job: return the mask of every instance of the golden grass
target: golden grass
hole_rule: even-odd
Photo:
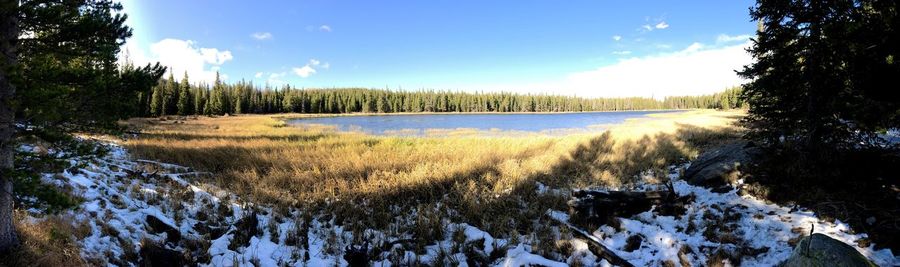
[[[646,170],[661,170],[669,165],[695,156],[699,147],[735,136],[737,129],[730,125],[742,112],[691,111],[627,121],[605,133],[577,134],[562,136],[529,135],[525,136],[483,136],[467,134],[432,137],[371,136],[360,133],[335,132],[332,127],[287,127],[282,119],[305,115],[290,114],[273,116],[255,115],[210,118],[198,117],[165,120],[140,118],[125,122],[144,133],[124,144],[136,157],[171,162],[215,173],[210,181],[254,201],[285,207],[290,206],[337,216],[337,223],[353,223],[362,228],[386,228],[395,217],[416,210],[433,210],[450,219],[464,221],[491,232],[502,234],[528,227],[527,219],[538,217],[548,208],[564,208],[564,197],[535,194],[536,182],[560,188],[606,185],[619,186],[635,182],[637,175]]]
[[[69,217],[58,215],[47,215],[39,219],[27,219],[25,211],[17,211],[14,215],[20,246],[12,251],[0,255],[0,266],[86,266],[90,265],[81,258],[79,246],[76,242],[76,238],[83,238],[90,234],[90,227],[85,224],[75,225]]]

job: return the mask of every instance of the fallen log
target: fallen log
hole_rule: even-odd
[[[578,238],[586,242],[590,251],[597,256],[604,259],[608,262],[613,265],[627,267],[633,267],[633,265],[613,252],[602,244],[599,239],[578,227],[575,226],[566,221],[554,216],[548,216],[570,229]]]
[[[680,216],[685,210],[684,206],[693,200],[693,196],[678,196],[671,188],[667,191],[600,191],[580,190],[573,192],[573,199],[568,202],[571,223],[587,228],[591,228],[606,224],[615,223],[614,217],[629,217],[639,213],[647,211],[656,206],[655,212],[668,216]]]

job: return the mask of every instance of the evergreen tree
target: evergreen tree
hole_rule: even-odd
[[[114,125],[116,120],[134,114],[141,95],[146,94],[165,72],[159,64],[140,67],[126,66],[120,69],[117,65],[117,54],[127,38],[131,36],[131,29],[125,26],[126,16],[121,12],[122,5],[108,0],[84,0],[62,1],[39,0],[0,1],[0,101],[0,190],[0,251],[7,251],[15,246],[17,240],[12,220],[13,195],[12,180],[8,175],[13,163],[12,139],[16,114],[21,114],[20,119],[48,130],[57,129],[60,124],[107,127]],[[17,105],[10,105],[14,97]]]
[[[164,84],[160,83],[152,88],[152,95],[150,103],[150,114],[153,116],[158,116],[162,115],[163,111],[164,95]]]
[[[380,113],[385,113],[390,112],[390,107],[385,96],[385,94],[381,93],[379,93],[376,102],[377,112]]]
[[[218,71],[216,77],[211,94],[208,104],[209,112],[208,114],[215,115],[224,115],[227,111],[225,108],[226,103],[225,90],[220,78]]]
[[[168,78],[165,81],[165,85],[164,110],[164,115],[174,115],[178,113],[178,97],[180,94],[180,90],[179,86],[175,81],[173,73],[170,71]]]
[[[742,70],[739,74],[752,81],[745,85],[742,98],[750,107],[746,120],[751,126],[750,136],[764,141],[769,144],[779,144],[782,140],[799,145],[811,155],[822,155],[826,148],[855,148],[862,144],[871,144],[876,131],[899,127],[900,99],[889,87],[900,74],[900,65],[893,61],[894,56],[900,54],[900,34],[897,27],[900,2],[881,0],[851,0],[771,1],[760,0],[751,13],[752,18],[759,21],[761,26],[750,52],[758,60]]]
[[[182,80],[180,85],[178,85],[179,93],[177,103],[177,113],[180,115],[188,115],[192,113],[193,104],[191,100],[191,92],[187,72],[185,72]]]

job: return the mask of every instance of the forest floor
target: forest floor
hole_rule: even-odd
[[[35,151],[71,162],[65,171],[42,174],[42,180],[81,198],[77,208],[54,216],[35,208],[17,214],[26,241],[43,250],[41,244],[60,239],[46,232],[61,232],[64,248],[19,253],[50,263],[77,254],[84,265],[131,265],[176,250],[175,258],[212,266],[254,265],[259,266],[345,266],[362,259],[378,266],[418,265],[519,266],[530,264],[553,266],[580,265],[609,265],[589,252],[587,245],[553,220],[562,217],[572,188],[653,190],[671,179],[677,194],[696,196],[682,216],[662,216],[651,210],[620,221],[616,227],[605,225],[592,230],[592,235],[619,255],[638,266],[737,264],[751,266],[771,266],[786,259],[799,237],[809,233],[809,227],[849,244],[881,266],[889,266],[896,261],[889,249],[878,250],[841,220],[827,220],[801,207],[784,207],[734,191],[718,193],[680,181],[680,173],[701,150],[737,137],[741,130],[732,123],[743,114],[739,112],[693,111],[628,121],[598,135],[496,137],[462,136],[431,138],[405,137],[379,137],[321,129],[286,127],[282,120],[268,116],[244,116],[202,118],[136,119],[127,122],[142,133],[128,138],[82,137],[83,142],[95,144],[107,153],[87,156],[27,143],[19,151]]]

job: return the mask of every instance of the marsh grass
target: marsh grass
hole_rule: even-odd
[[[125,124],[143,133],[124,144],[135,157],[176,163],[216,174],[199,182],[215,183],[254,201],[334,216],[335,223],[348,226],[355,231],[369,229],[385,229],[400,218],[413,214],[419,217],[399,232],[415,233],[417,239],[424,241],[438,235],[435,225],[448,221],[469,223],[496,236],[533,232],[535,220],[549,208],[565,209],[566,195],[537,193],[538,183],[561,189],[592,186],[626,187],[641,179],[653,179],[653,174],[662,175],[667,166],[695,157],[700,148],[735,137],[740,129],[730,125],[741,112],[691,111],[629,121],[602,133],[559,136],[532,135],[526,136],[484,136],[464,134],[438,137],[373,136],[360,133],[336,132],[333,127],[321,126],[288,127],[283,120],[303,115],[206,117],[171,118],[163,120],[146,118],[129,120]]]
[[[87,224],[74,224],[71,218],[60,215],[46,215],[41,218],[29,218],[25,211],[17,211],[14,215],[20,246],[12,251],[0,253],[0,266],[89,266],[103,263],[102,261],[96,262],[92,259],[87,259],[90,263],[81,257],[79,246],[75,241],[89,235],[91,230]]]

